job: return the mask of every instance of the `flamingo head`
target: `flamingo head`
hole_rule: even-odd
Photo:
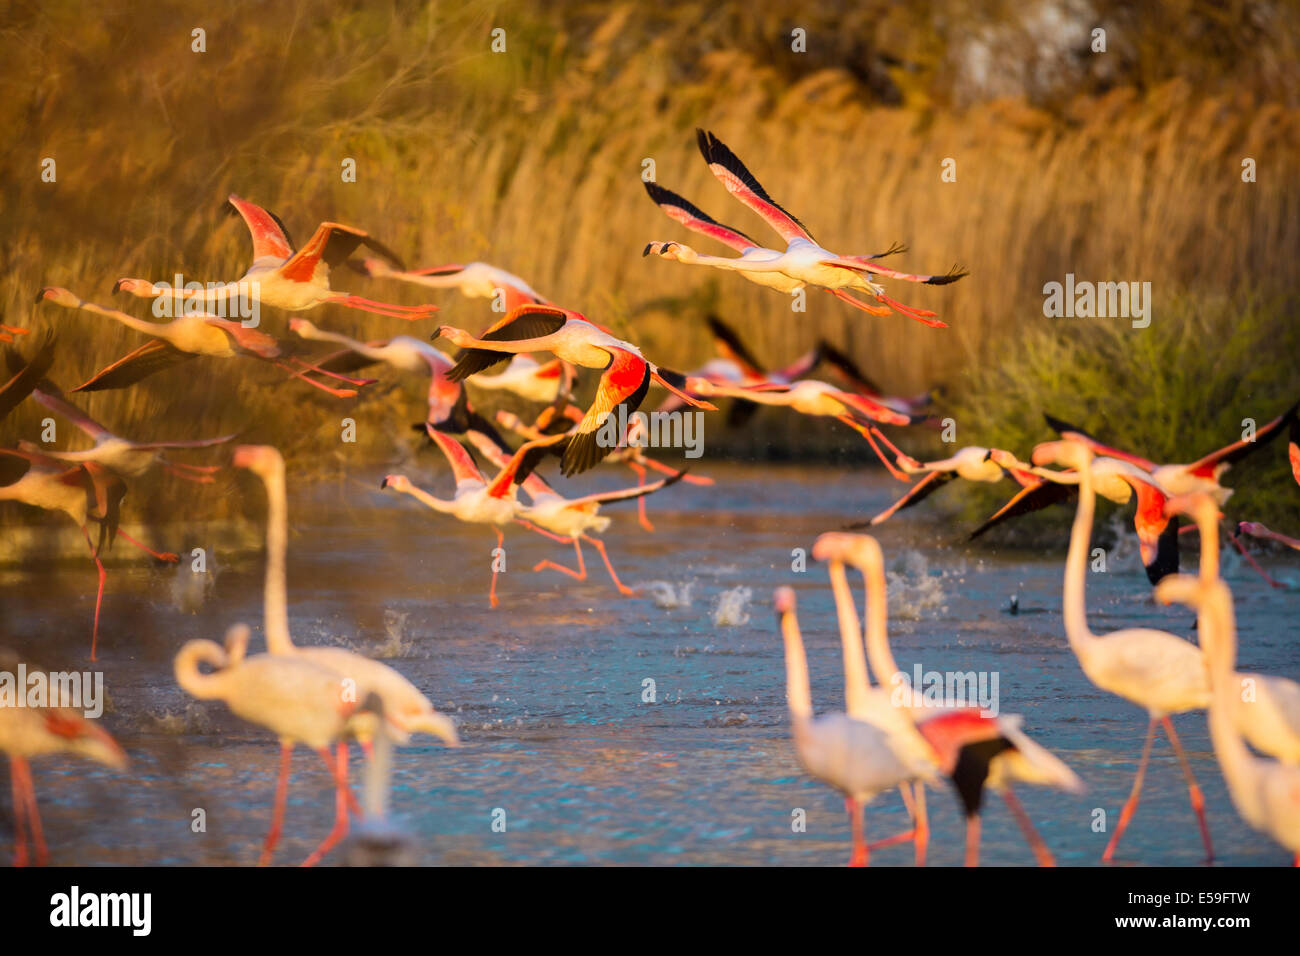
[[[80,301],[77,296],[65,288],[59,287],[44,287],[37,294],[35,300],[38,304],[43,301],[51,301],[59,305],[71,308],[77,307]]]
[[[819,536],[815,542],[812,551],[813,559],[820,561],[835,561],[844,563],[863,571],[878,569],[883,566],[883,554],[876,539],[868,535],[839,532],[828,532]]]
[[[1168,605],[1175,602],[1183,604],[1194,609],[1199,608],[1203,591],[1203,584],[1197,576],[1186,574],[1172,574],[1164,577],[1155,587],[1153,592],[1155,600],[1161,604]]]
[[[387,475],[382,480],[380,486],[381,490],[389,488],[401,492],[406,492],[410,490],[412,486],[408,478],[403,475]]]
[[[1242,521],[1237,524],[1236,533],[1249,535],[1255,537],[1267,536],[1269,532],[1268,528],[1262,524],[1257,522]]]
[[[309,338],[319,331],[317,327],[307,319],[296,317],[290,319],[289,324],[290,330],[301,337],[305,338]]]
[[[1023,470],[1025,466],[1014,454],[1004,450],[996,448],[992,448],[988,450],[987,459],[1008,470]]]
[[[790,587],[780,587],[775,590],[773,596],[773,601],[774,611],[781,616],[793,613],[796,608],[796,601],[795,592]]]
[[[137,297],[148,298],[154,298],[161,294],[152,283],[145,280],[134,278],[119,278],[113,286],[113,293],[124,292]]]
[[[411,734],[422,732],[438,738],[448,747],[460,747],[461,744],[454,721],[449,717],[430,708],[423,708],[418,711],[397,717],[394,721],[402,731]]]
[[[284,472],[284,461],[279,451],[272,446],[262,445],[240,445],[234,449],[232,462],[236,468],[244,468],[264,478],[277,473],[282,476]]]

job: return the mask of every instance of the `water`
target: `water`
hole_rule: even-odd
[[[384,657],[458,720],[465,746],[453,752],[421,739],[394,757],[392,811],[426,864],[841,864],[849,854],[848,826],[839,796],[802,774],[788,738],[782,650],[769,607],[773,587],[796,588],[818,710],[842,708],[840,649],[824,567],[792,572],[792,550],[886,505],[902,487],[886,478],[844,470],[713,466],[716,488],[677,485],[649,501],[655,534],[640,530],[631,504],[607,509],[616,520],[604,537],[619,575],[644,593],[620,598],[590,547],[586,582],[530,568],[545,557],[573,566],[573,551],[521,530],[509,532],[497,612],[486,601],[494,536],[377,492],[378,474],[291,491],[290,598],[294,637],[301,644],[332,642]],[[99,645],[111,707],[103,721],[130,752],[133,767],[122,775],[74,759],[46,758],[33,766],[54,864],[254,863],[268,824],[279,746],[267,734],[236,721],[219,703],[194,703],[173,684],[170,659],[185,639],[221,636],[237,620],[255,625],[253,647],[260,649],[261,556],[213,554],[221,571],[205,600],[204,589],[178,585],[171,569],[111,569]],[[1026,730],[1068,762],[1090,788],[1082,797],[1023,787],[1017,792],[1061,864],[1097,864],[1109,834],[1092,832],[1093,808],[1105,808],[1112,825],[1128,792],[1146,728],[1146,714],[1087,683],[1065,642],[1059,610],[1063,553],[999,554],[965,548],[962,529],[917,510],[878,529],[889,566],[890,627],[895,654],[903,668],[998,671],[1002,711],[1024,715]],[[74,564],[56,570],[0,571],[8,643],[49,667],[86,668],[94,570]],[[1203,856],[1184,782],[1168,744],[1158,737],[1140,808],[1119,850],[1122,862],[1191,866]],[[1225,566],[1238,600],[1242,668],[1300,676],[1294,593],[1274,592],[1236,562]],[[1221,864],[1281,865],[1287,853],[1241,823],[1228,801],[1200,713],[1173,718],[1207,797],[1210,825]],[[1107,574],[1090,574],[1088,605],[1095,632],[1143,624],[1189,634],[1192,613],[1156,606],[1135,557],[1117,554]],[[327,775],[315,753],[297,751],[280,862],[300,862],[330,828],[333,807]],[[990,795],[984,818],[984,863],[1033,863],[1008,810]],[[931,790],[932,865],[960,864],[963,826],[952,793]],[[906,828],[901,800],[889,792],[867,809],[868,836],[877,840]],[[583,489],[618,486],[626,477],[610,467],[573,484]],[[874,853],[875,864],[911,864],[910,845]],[[7,850],[10,804],[0,801],[0,846]],[[440,473],[412,479],[445,491],[449,478]],[[1297,566],[1269,558],[1274,572],[1296,579]],[[792,833],[794,810],[806,811],[807,833]],[[206,833],[192,830],[195,809],[204,810]],[[1020,614],[1005,613],[1014,594]]]

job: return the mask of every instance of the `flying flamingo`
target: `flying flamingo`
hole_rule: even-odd
[[[175,553],[153,551],[120,529],[118,525],[121,501],[126,492],[126,485],[119,476],[96,462],[89,461],[69,467],[67,463],[33,451],[0,449],[0,464],[9,459],[17,472],[9,483],[0,485],[0,500],[12,500],[48,511],[62,511],[75,522],[83,534],[98,572],[98,586],[92,630],[91,661],[96,660],[98,625],[107,574],[99,555],[115,537],[120,537],[159,560],[175,563],[180,559]],[[92,521],[99,524],[98,543],[90,536],[89,525]]]
[[[861,572],[867,592],[866,631],[859,639],[864,640],[870,665],[881,684],[897,713],[912,721],[939,758],[939,766],[952,781],[965,811],[967,824],[966,865],[977,866],[980,834],[979,812],[985,787],[1000,794],[1015,818],[1040,865],[1053,866],[1055,860],[1011,789],[1012,780],[1079,793],[1084,789],[1081,781],[1063,762],[1023,733],[1021,717],[1004,714],[989,716],[974,707],[941,705],[918,701],[919,692],[908,693],[910,685],[891,653],[887,629],[887,593],[882,552],[877,541],[869,536],[829,532],[820,536],[813,549],[814,558],[852,565]]]
[[[1144,746],[1133,787],[1102,858],[1109,863],[1137,806],[1158,721],[1164,729],[1182,767],[1208,859],[1213,859],[1213,849],[1204,810],[1204,798],[1168,715],[1203,709],[1208,705],[1209,691],[1201,651],[1194,645],[1170,633],[1147,628],[1125,629],[1098,636],[1088,630],[1085,594],[1085,578],[1095,506],[1091,472],[1092,449],[1074,438],[1037,445],[1032,456],[1035,464],[1054,463],[1075,469],[1079,477],[1079,498],[1069,546],[1064,577],[1063,611],[1067,639],[1085,675],[1096,686],[1148,710],[1149,720]]]
[[[454,497],[450,500],[438,498],[413,485],[405,475],[389,474],[381,482],[381,489],[389,488],[411,496],[432,510],[453,516],[464,522],[492,525],[497,537],[497,549],[503,548],[504,538],[501,527],[515,520],[525,506],[517,499],[518,482],[529,474],[546,447],[562,440],[564,435],[554,436],[523,444],[490,483],[479,469],[469,452],[455,439],[431,427],[426,427],[427,434],[443,452],[452,468],[457,483]],[[495,592],[498,570],[494,560],[489,598],[491,608],[499,605]]]
[[[327,302],[368,312],[415,321],[429,316],[439,308],[433,305],[407,306],[383,302],[331,290],[329,280],[331,269],[345,262],[358,247],[364,244],[396,262],[398,257],[363,230],[333,222],[322,222],[304,247],[295,251],[280,218],[264,209],[231,193],[228,200],[247,225],[253,245],[253,263],[239,280],[202,290],[173,289],[136,278],[119,279],[113,290],[144,298],[169,297],[179,304],[197,300],[214,307],[245,296],[267,305],[291,311],[305,311]]]
[[[689,247],[677,242],[656,242],[648,244],[643,254],[655,253],[665,258],[745,273],[765,274],[778,273],[804,284],[835,290],[855,289],[869,293],[873,298],[900,313],[932,327],[946,327],[945,323],[933,318],[935,313],[906,306],[889,297],[872,277],[879,277],[935,285],[948,284],[968,274],[955,270],[945,275],[931,276],[903,273],[877,264],[875,260],[898,250],[898,246],[875,256],[840,256],[817,245],[803,225],[773,200],[733,152],[710,132],[697,130],[699,148],[711,170],[731,194],[763,218],[788,243],[785,252],[751,247],[735,258],[701,255]],[[865,306],[852,296],[840,296],[858,308]],[[867,307],[863,310],[878,314],[877,307]]]
[[[233,464],[258,476],[264,484],[268,501],[266,546],[267,560],[264,592],[265,626],[268,651],[273,655],[298,655],[347,676],[355,677],[379,695],[383,702],[385,719],[407,735],[422,732],[441,738],[449,747],[460,745],[454,724],[448,717],[437,712],[428,698],[396,670],[369,657],[338,647],[296,647],[292,640],[288,621],[286,567],[288,517],[284,459],[275,447],[246,445],[235,448]]]
[[[54,342],[52,334],[48,333],[33,357],[27,362],[9,350],[5,351],[6,367],[11,369],[11,377],[0,386],[0,419],[4,418],[33,391],[46,374],[53,361],[54,355]]]
[[[381,259],[369,258],[361,262],[360,271],[374,278],[387,278],[432,288],[454,288],[468,298],[500,299],[502,311],[509,312],[523,305],[550,303],[519,277],[497,267],[481,262],[472,262],[465,265],[451,264],[410,271],[395,269]]]
[[[861,434],[893,477],[904,482],[910,481],[906,475],[890,461],[877,443],[877,439],[897,455],[902,454],[874,424],[907,425],[922,423],[923,418],[893,410],[868,398],[841,390],[819,380],[803,379],[784,385],[773,384],[754,386],[723,385],[702,378],[686,379],[686,387],[689,392],[706,397],[726,397],[739,398],[759,404],[788,407],[803,415],[835,418]]]
[[[26,833],[30,834],[36,865],[44,865],[48,857],[28,760],[49,754],[66,753],[93,760],[120,771],[127,767],[127,755],[112,737],[77,710],[63,707],[2,706],[0,710],[0,751],[8,755],[11,773],[15,844],[14,864],[23,867],[28,861]],[[17,674],[18,659],[9,652],[0,651],[0,671]],[[28,666],[29,675],[37,670]]]
[[[559,571],[579,581],[586,580],[586,568],[580,542],[585,541],[597,549],[617,590],[625,596],[635,595],[636,591],[622,584],[612,566],[603,542],[592,534],[601,534],[608,528],[611,518],[598,514],[601,506],[612,502],[643,497],[669,486],[682,478],[683,473],[638,487],[596,493],[572,499],[562,496],[535,473],[527,476],[521,486],[531,500],[531,505],[519,513],[515,520],[525,526],[561,543],[572,543],[577,559],[577,569],[572,569],[549,560],[543,560],[533,567],[534,572],[549,568]],[[496,467],[506,470],[510,463],[510,454],[493,437],[471,429],[466,435],[473,445]]]
[[[945,392],[942,386],[930,389],[925,393],[913,396],[889,396],[872,379],[868,377],[854,360],[838,347],[823,339],[817,343],[816,352],[822,361],[833,369],[837,377],[847,386],[847,390],[873,400],[897,411],[913,414],[920,414]]]
[[[1208,712],[1210,735],[1234,806],[1246,822],[1279,842],[1294,855],[1294,864],[1300,867],[1300,765],[1256,757],[1242,739],[1238,715],[1241,710],[1238,675],[1234,673],[1237,644],[1231,592],[1222,579],[1209,580],[1179,574],[1165,578],[1155,589],[1156,600],[1166,603],[1177,600],[1195,609],[1203,623],[1198,632],[1204,649],[1211,690]]]
[[[243,324],[203,313],[183,315],[164,323],[154,323],[88,301],[61,287],[46,287],[37,295],[37,302],[50,301],[68,309],[77,309],[104,316],[151,337],[150,341],[102,369],[72,391],[79,392],[122,388],[136,383],[160,371],[200,356],[228,359],[238,356],[246,356],[264,361],[315,387],[338,397],[352,397],[357,394],[354,388],[341,389],[329,386],[308,376],[311,371],[360,387],[373,381],[353,379],[323,369],[291,354],[291,345]]]
[[[113,433],[83,412],[66,401],[51,383],[45,381],[32,393],[35,400],[44,407],[70,421],[95,442],[91,448],[81,451],[46,450],[25,442],[20,445],[25,450],[37,451],[51,458],[70,463],[94,462],[126,478],[139,478],[156,465],[179,478],[198,483],[211,483],[220,466],[200,466],[167,460],[162,453],[167,450],[205,448],[224,443],[234,438],[233,434],[210,439],[156,442],[139,442],[123,438]]]
[[[250,629],[238,624],[227,632],[225,647],[207,639],[187,641],[174,660],[174,674],[180,687],[198,700],[223,700],[235,715],[274,732],[281,741],[281,771],[277,785],[271,827],[259,864],[267,865],[282,828],[287,792],[288,774],[286,765],[297,742],[315,749],[330,770],[336,792],[336,814],[333,829],[302,865],[314,865],[348,832],[347,746],[344,737],[362,732],[372,736],[379,729],[373,714],[358,714],[353,691],[339,672],[298,655],[257,655],[245,658]],[[205,664],[215,669],[205,674],[199,666]],[[337,757],[329,751],[337,741]],[[364,686],[356,691],[364,698]]]
[[[810,775],[844,794],[852,828],[853,850],[849,866],[865,866],[870,860],[863,819],[864,806],[878,794],[917,778],[933,779],[936,773],[932,759],[920,757],[883,728],[840,712],[814,716],[806,657],[795,613],[795,594],[790,588],[778,588],[774,595],[774,604],[784,642],[788,701],[794,745],[801,764]]]
[[[1254,673],[1236,672],[1235,677],[1244,692],[1230,696],[1229,711],[1237,728],[1255,748],[1288,764],[1300,765],[1300,684],[1286,678]],[[1201,552],[1199,574],[1202,584],[1210,588],[1219,578],[1219,522],[1221,515],[1213,499],[1203,492],[1171,499],[1167,505],[1168,510],[1191,516],[1199,528]],[[1206,628],[1214,628],[1202,612],[1198,617],[1198,632],[1201,636],[1202,650],[1208,657],[1214,650],[1204,644]]]
[[[608,416],[617,414],[618,406],[623,406],[629,416],[639,407],[653,379],[692,406],[715,411],[715,406],[684,393],[685,377],[647,361],[636,346],[621,340],[576,312],[548,306],[526,306],[512,312],[477,338],[462,329],[442,325],[434,337],[443,337],[466,350],[448,377],[457,382],[506,360],[507,353],[546,351],[573,365],[604,370],[591,406],[564,451],[561,468],[566,477],[586,471],[615,449],[615,443],[602,443],[598,435]]]

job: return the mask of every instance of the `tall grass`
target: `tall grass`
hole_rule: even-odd
[[[220,206],[232,190],[279,212],[299,240],[324,218],[368,227],[417,265],[482,258],[521,274],[546,295],[628,334],[662,365],[691,368],[709,353],[702,315],[712,308],[741,328],[761,356],[778,364],[824,335],[851,349],[886,388],[911,393],[943,381],[981,388],[964,370],[996,365],[1041,324],[1042,285],[1071,271],[1081,278],[1152,281],[1159,296],[1216,294],[1230,305],[1295,289],[1300,249],[1300,115],[1284,58],[1295,49],[1295,25],[1280,20],[1237,73],[1230,66],[1260,31],[1248,16],[1216,46],[1187,42],[1192,81],[1177,80],[1178,58],[1150,59],[1173,44],[1168,19],[1144,27],[1126,6],[1101,3],[1099,13],[1119,25],[1110,62],[1068,52],[1079,97],[1048,84],[1017,98],[963,104],[965,37],[1016,45],[1018,4],[707,4],[677,8],[630,3],[544,7],[511,3],[270,3],[248,0],[210,11],[182,3],[112,4],[90,17],[74,2],[15,5],[0,30],[0,113],[10,140],[0,159],[5,268],[0,271],[0,309],[7,323],[60,329],[56,381],[76,381],[139,344],[139,337],[94,317],[29,304],[37,287],[56,283],[105,302],[117,276],[235,278],[247,263],[246,233]],[[744,231],[774,239],[710,177],[694,148],[694,126],[713,128],[826,246],[849,253],[877,252],[897,240],[911,246],[900,265],[935,272],[961,262],[972,276],[948,288],[892,289],[903,300],[937,310],[952,326],[936,332],[899,317],[868,317],[825,295],[809,294],[807,313],[793,313],[785,297],[720,273],[639,256],[647,239],[688,238],[644,197],[642,160],[653,159],[659,181]],[[343,403],[279,381],[274,371],[204,360],[126,390],[87,397],[87,410],[124,434],[169,436],[232,431],[281,444],[299,467],[388,452],[420,410],[417,386]],[[778,446],[797,454],[845,440],[769,412],[738,447]],[[327,307],[313,319],[365,339],[412,331],[404,322]],[[335,284],[366,295],[416,303],[419,294],[345,274]],[[442,297],[446,321],[477,328],[488,316],[480,303]],[[27,405],[0,426],[0,444],[31,435],[40,415]],[[194,499],[195,514],[226,509],[221,486]],[[336,441],[343,415],[360,423],[360,448]],[[1214,19],[1208,4],[1178,21],[1199,28]],[[1260,315],[1258,336],[1276,337],[1283,318]],[[793,26],[808,30],[808,54],[789,50]],[[41,158],[56,159],[58,182],[41,182]],[[191,53],[191,29],[206,29],[207,53]],[[1257,161],[1258,182],[1242,183],[1242,158]],[[493,28],[506,29],[507,52],[490,52]],[[957,182],[940,181],[943,159],[956,159]],[[356,159],[357,183],[341,181],[343,159]],[[285,316],[267,315],[268,331],[283,332]],[[1282,375],[1281,362],[1266,360],[1261,376]],[[996,413],[972,394],[966,407]]]

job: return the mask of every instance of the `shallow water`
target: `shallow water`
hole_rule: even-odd
[[[801,772],[788,738],[782,649],[769,608],[773,587],[796,588],[818,710],[842,708],[840,649],[824,567],[792,572],[792,548],[810,549],[816,535],[883,508],[902,487],[872,471],[710,465],[697,470],[720,479],[713,489],[680,484],[649,500],[655,534],[639,529],[632,504],[608,508],[615,521],[605,536],[617,571],[642,594],[624,599],[611,588],[598,555],[588,546],[586,582],[530,568],[545,557],[573,566],[573,551],[518,529],[509,533],[498,611],[486,603],[494,536],[376,491],[380,471],[296,492],[291,503],[290,606],[295,639],[302,644],[333,642],[385,657],[458,721],[465,747],[451,751],[423,739],[395,755],[392,807],[396,822],[412,835],[423,863],[841,864],[849,853],[848,826],[839,796]],[[192,702],[174,685],[169,658],[187,638],[220,636],[235,621],[261,624],[261,557],[212,555],[216,581],[202,610],[188,614],[174,606],[174,572],[137,566],[110,571],[99,652],[112,708],[103,721],[129,751],[134,765],[124,775],[63,757],[36,762],[34,776],[54,864],[254,863],[267,825],[278,754],[276,741],[211,704]],[[1064,552],[1000,554],[965,548],[962,531],[917,510],[879,528],[890,569],[890,623],[895,655],[905,669],[997,671],[1002,712],[1023,714],[1027,731],[1069,763],[1090,788],[1083,797],[1024,787],[1017,794],[1062,864],[1097,864],[1108,835],[1092,831],[1093,808],[1104,808],[1113,823],[1131,784],[1146,725],[1145,713],[1087,683],[1066,644],[1059,608]],[[10,644],[50,667],[87,668],[94,570],[72,566],[0,573],[0,601]],[[1158,737],[1140,808],[1120,848],[1122,862],[1197,864],[1203,855],[1181,772],[1166,742]],[[1242,668],[1300,677],[1299,593],[1274,591],[1226,556],[1225,570],[1237,596]],[[1174,718],[1204,792],[1220,863],[1284,865],[1286,853],[1241,823],[1230,806],[1200,713]],[[1136,557],[1117,549],[1107,574],[1090,574],[1088,603],[1094,631],[1146,624],[1189,635],[1192,613],[1154,605]],[[299,862],[329,829],[333,812],[328,779],[317,755],[298,750],[280,862]],[[1008,810],[990,794],[984,817],[983,861],[997,865],[1033,862]],[[961,863],[962,823],[953,794],[931,790],[932,864]],[[889,792],[867,809],[868,837],[879,840],[906,827],[899,795]],[[575,487],[616,487],[625,474],[603,467]],[[911,864],[910,845],[874,853],[873,864]],[[0,803],[0,847],[6,847],[11,824],[7,785]],[[447,474],[411,474],[416,482],[445,493]],[[1298,566],[1268,558],[1276,574],[1298,580]],[[792,833],[792,811],[806,810],[807,833]],[[190,830],[195,808],[206,812],[206,833]],[[654,681],[655,703],[642,702],[646,680]],[[491,829],[497,809],[504,811],[506,832]],[[1021,613],[1005,612],[1014,593]]]

